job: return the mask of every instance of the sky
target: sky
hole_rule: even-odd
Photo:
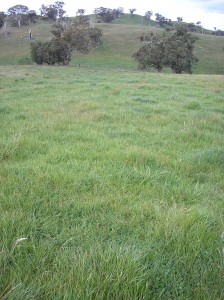
[[[126,13],[131,8],[136,8],[136,14],[144,15],[146,11],[152,10],[154,14],[158,13],[169,19],[174,20],[178,17],[182,17],[183,21],[196,23],[200,20],[202,27],[213,30],[215,26],[218,29],[224,30],[224,0],[114,0],[110,1],[106,0],[64,0],[65,5],[66,15],[70,16],[74,16],[78,8],[79,9],[85,9],[87,14],[92,13],[95,8],[99,7],[114,8],[123,7]],[[18,4],[26,5],[30,10],[34,10],[39,14],[39,10],[42,4],[48,5],[53,3],[57,0],[8,0],[6,1],[0,0],[0,11],[7,12],[8,8]],[[153,15],[152,19],[154,19]]]

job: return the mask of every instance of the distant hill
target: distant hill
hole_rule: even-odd
[[[78,64],[104,68],[123,68],[136,70],[137,65],[132,56],[134,52],[138,50],[141,45],[139,38],[142,34],[151,31],[155,33],[162,32],[163,29],[156,27],[156,22],[152,20],[146,23],[140,15],[134,15],[131,19],[129,14],[125,14],[120,18],[115,20],[111,23],[99,23],[99,20],[93,18],[95,25],[103,30],[102,45],[98,48],[91,51],[86,55],[74,53],[71,64]],[[31,27],[33,36],[37,40],[47,40],[50,36],[51,25],[40,20],[39,22],[28,27],[15,28],[13,27],[9,28],[9,34],[6,39],[2,29],[0,32],[0,64],[30,64],[30,43],[28,39],[28,32]],[[194,69],[194,73],[207,74],[224,74],[224,37],[220,37],[207,34],[197,34],[199,40],[196,44],[195,53],[199,60],[198,64]]]

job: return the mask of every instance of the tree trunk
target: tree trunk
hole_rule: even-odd
[[[7,22],[5,20],[4,25],[4,35],[6,39],[7,36]]]

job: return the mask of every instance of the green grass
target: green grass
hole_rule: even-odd
[[[0,65],[0,167],[0,299],[137,299],[224,299],[223,277],[224,271],[223,241],[221,235],[224,231],[223,187],[224,149],[223,135],[224,91],[222,75],[180,75],[139,72],[131,55],[140,47],[139,36],[147,31],[162,32],[157,28],[143,24],[137,15],[131,18],[126,15],[112,24],[97,24],[103,31],[103,44],[86,55],[74,54],[70,67],[38,67],[31,64],[27,27],[11,28],[7,39],[0,33]],[[193,71],[197,74],[224,74],[223,38],[201,34],[196,47],[196,55],[201,59]],[[50,24],[40,23],[32,26],[34,38],[44,40],[49,37]]]
[[[155,27],[155,22],[151,21],[151,25],[141,24],[140,20],[140,16],[136,15],[130,19],[129,15],[125,15],[113,23],[109,24],[100,23],[95,25],[99,27],[103,30],[102,45],[98,48],[93,50],[87,55],[74,53],[71,64],[74,65],[90,66],[96,68],[118,69],[119,68],[129,70],[136,71],[138,66],[136,62],[133,58],[133,54],[139,49],[142,44],[139,40],[140,36],[149,32],[162,33],[161,29]],[[198,34],[199,40],[196,44],[195,53],[199,60],[198,64],[194,68],[194,73],[199,74],[224,74],[224,38],[205,34]],[[19,28],[9,28],[10,35],[5,39],[3,32],[0,32],[0,65],[19,64],[30,64],[30,43],[28,39],[27,40],[29,27],[23,27]],[[50,35],[51,25],[44,23],[32,24],[32,31],[33,35],[36,40],[44,40],[48,39]]]
[[[223,129],[224,99],[223,76],[158,74],[132,71],[130,67],[117,69],[109,64],[101,68],[93,64],[84,68],[71,67],[0,66],[0,120],[1,124],[0,139],[0,214],[0,298],[5,299],[162,299],[224,299],[223,279],[223,241],[220,236],[224,230],[223,211],[223,184],[224,152]],[[28,238],[15,245],[18,238]]]
[[[119,18],[114,20],[113,23],[114,24],[118,24],[133,25],[137,25],[154,26],[158,23],[157,22],[152,20],[146,21],[143,16],[136,14],[135,14],[131,17],[130,18],[130,14],[124,14]]]

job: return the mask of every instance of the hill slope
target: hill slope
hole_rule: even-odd
[[[141,45],[139,37],[142,33],[146,33],[150,31],[157,32],[161,32],[161,29],[149,25],[141,24],[137,15],[131,20],[126,17],[111,24],[100,23],[95,25],[103,29],[103,35],[102,39],[103,43],[99,48],[93,50],[87,55],[75,54],[73,55],[72,64],[85,64],[93,66],[99,66],[105,68],[116,68],[120,67],[134,70],[138,67],[132,56],[133,54]],[[199,40],[196,45],[195,53],[199,59],[199,63],[194,69],[194,73],[215,74],[224,74],[224,53],[223,49],[224,43],[224,38],[210,35],[205,35],[199,34]],[[23,27],[21,28],[10,28],[10,33],[7,38],[4,38],[3,30],[1,31],[0,38],[0,64],[24,64],[30,61],[30,47],[28,37],[28,33],[29,27]],[[43,23],[39,23],[32,26],[33,35],[36,40],[40,39],[45,41],[50,35],[51,24]],[[153,20],[151,24],[153,25]]]

